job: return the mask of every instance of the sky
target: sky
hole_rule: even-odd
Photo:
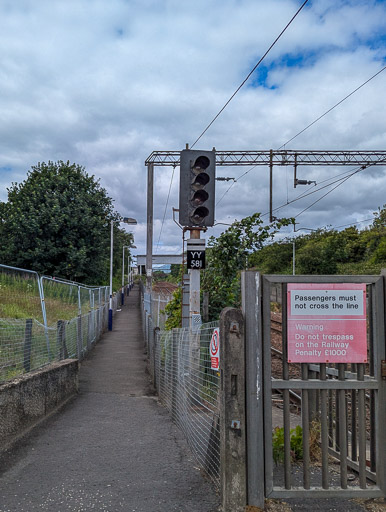
[[[146,254],[146,197],[147,175],[145,161],[152,151],[185,149],[186,143],[192,144],[242,82],[302,4],[299,0],[19,0],[0,0],[0,201],[7,201],[7,186],[26,179],[28,170],[39,162],[68,160],[84,166],[87,173],[96,177],[114,200],[115,209],[123,216],[137,218],[138,226],[131,226],[138,254]],[[386,69],[307,130],[287,144],[290,139],[379,71],[386,65],[386,1],[358,0],[310,0],[239,92],[194,148],[205,150],[265,150],[283,148],[294,150],[386,150]],[[296,217],[297,227],[313,229],[357,224],[360,229],[369,224],[374,212],[386,202],[386,167],[374,166],[359,172],[312,206],[314,202],[334,186],[287,205],[302,193],[317,189],[314,185],[293,188],[293,168],[274,167],[273,208],[284,205],[275,215],[282,217]],[[235,178],[237,182],[216,182],[216,224],[205,236],[218,236],[232,222],[257,212],[266,213],[269,208],[269,168],[259,166],[253,169],[246,167],[217,167],[217,175]],[[172,207],[178,208],[179,168],[156,167],[154,202],[154,253],[180,254],[182,246],[182,232],[172,219]],[[356,167],[298,167],[298,178],[328,184],[337,176]],[[279,237],[290,236],[294,229],[288,227]]]

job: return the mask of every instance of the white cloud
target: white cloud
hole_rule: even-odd
[[[101,180],[121,214],[137,218],[140,224],[133,227],[139,252],[144,253],[146,237],[146,179],[145,159],[154,150],[178,150],[193,142],[245,77],[301,4],[293,0],[277,0],[263,3],[252,0],[199,0],[183,2],[176,0],[115,0],[111,2],[78,0],[20,0],[16,2],[4,1],[0,6],[0,119],[0,200],[6,200],[6,188],[11,182],[25,179],[27,170],[39,161],[64,159],[77,162]],[[207,149],[268,149],[280,146],[381,68],[385,61],[385,26],[386,6],[383,2],[322,0],[308,3],[266,59],[262,70],[268,72],[264,86],[257,87],[257,73],[239,93],[197,145]],[[384,149],[386,108],[383,100],[386,71],[291,143],[289,148],[330,149]],[[310,227],[361,220],[383,203],[386,178],[384,171],[377,167],[352,178],[299,217]],[[268,168],[257,167],[234,185],[218,206],[216,217],[224,223],[268,208]],[[178,174],[176,170],[158,252],[181,251],[181,233],[171,218],[171,206],[178,206]],[[155,168],[154,241],[157,245],[172,172],[172,168]],[[281,205],[302,191],[292,189],[292,169],[275,169],[274,204]],[[306,176],[319,182],[345,169],[331,168],[300,169]],[[319,197],[311,197],[280,210],[281,215],[295,215]],[[237,177],[249,168],[218,168],[218,174]],[[221,197],[230,184],[217,182],[217,198]]]

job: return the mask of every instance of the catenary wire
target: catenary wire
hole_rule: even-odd
[[[300,135],[316,123],[342,103],[363,87],[378,75],[386,69],[386,65],[384,67],[363,83],[346,96],[332,107],[325,112],[320,116],[299,132],[286,142],[277,149],[281,149],[291,142]]]
[[[288,141],[278,148],[279,150],[284,147],[309,128],[315,124],[321,119],[346,100],[363,87],[378,75],[386,69],[386,65],[384,67],[364,82],[332,107],[325,112],[320,116],[299,132],[290,139]],[[242,174],[233,182],[231,184],[216,204],[216,207],[220,203],[225,196],[235,184],[235,183],[241,179],[252,170],[257,166],[253,166]]]
[[[191,146],[191,150],[221,114],[239,91],[244,85],[257,68],[265,58],[278,41],[295,19],[297,16],[308,2],[310,0],[305,0],[298,10],[293,16],[268,49],[253,68],[244,80],[208,125]],[[173,178],[174,172],[174,168],[168,196],[165,208],[163,219],[161,226],[159,238],[157,243],[156,252],[158,249],[166,214],[166,211],[169,199],[171,186]],[[217,203],[218,204],[231,187],[230,187]],[[239,179],[250,171],[246,171],[245,173],[238,178]],[[232,185],[235,183],[234,181]]]
[[[297,16],[308,2],[310,0],[305,0],[301,6],[277,37],[247,76],[231,96],[216,115],[199,136],[191,146],[192,149],[196,144],[208,130],[221,114],[232,100],[254,72],[275,45]]]
[[[335,184],[336,183],[342,182],[365,168],[362,165],[361,167],[351,172],[352,173],[348,176],[343,178],[341,178],[319,188],[315,189],[311,192],[303,193],[296,198],[287,203],[285,203],[273,209],[273,212],[277,212],[279,210],[308,196],[316,193],[322,190]],[[265,213],[261,215],[264,216],[269,215],[270,212],[265,212]]]
[[[341,179],[341,183],[339,183],[334,187],[319,198],[310,205],[304,209],[294,217],[296,218],[298,217],[313,206],[340,186],[344,183],[354,175],[362,170],[363,170],[369,166],[363,166],[355,172],[345,178]]]
[[[343,225],[337,226],[333,226],[332,229],[337,229],[345,227],[352,226],[365,222],[370,221],[374,219],[374,217],[370,218],[364,219],[363,220],[355,222],[356,223],[351,223]]]
[[[219,204],[224,197],[230,190],[234,184],[251,171],[256,167],[258,166],[255,165],[240,175],[230,186],[224,193],[217,203],[216,202],[216,206]],[[314,193],[320,190],[325,187],[322,187],[312,191],[313,192],[308,192],[306,191],[302,193],[293,200],[289,201],[285,204],[278,208],[281,208],[296,201],[301,198]],[[320,185],[326,182],[338,177],[347,175],[348,173],[352,173],[352,169],[344,172],[331,177],[321,181],[317,184]],[[336,182],[334,182],[327,185],[326,186],[330,186],[331,185]]]
[[[155,252],[155,254],[157,253],[163,228],[166,216],[167,209],[169,201],[171,190],[172,185],[174,176],[175,168],[174,166],[170,182],[168,194],[165,206],[162,222],[161,226],[158,240]]]

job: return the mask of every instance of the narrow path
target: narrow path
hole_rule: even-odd
[[[73,511],[180,512],[212,512],[218,509],[219,498],[195,465],[185,441],[165,410],[150,393],[150,383],[145,371],[146,365],[140,321],[138,290],[133,290],[121,312],[116,313],[112,332],[106,333],[88,358],[82,364],[80,374],[80,394],[59,413],[51,417],[0,459],[0,512]]]

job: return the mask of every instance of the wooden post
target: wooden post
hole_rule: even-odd
[[[205,323],[209,321],[209,292],[203,292],[203,322]]]
[[[80,361],[82,357],[82,346],[83,342],[82,337],[82,319],[81,315],[78,315],[77,320],[77,357]]]
[[[220,422],[221,426],[220,439],[220,465],[222,508],[223,512],[244,512],[247,501],[246,477],[247,473],[246,446],[245,380],[244,329],[244,320],[240,310],[226,307],[220,314],[220,366],[221,376],[220,399]]]
[[[63,327],[64,323],[63,320],[58,320],[57,323],[57,347],[58,359],[61,360],[64,358],[63,355],[63,333],[62,335]]]
[[[26,319],[25,333],[24,346],[24,359],[23,364],[25,372],[29,372],[31,367],[31,360],[32,338],[32,332],[33,320],[31,319]]]

